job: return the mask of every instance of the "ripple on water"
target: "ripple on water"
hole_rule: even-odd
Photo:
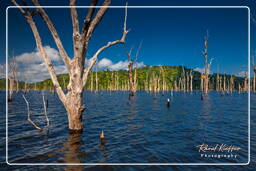
[[[128,92],[86,92],[84,95],[84,101],[86,105],[86,109],[83,117],[84,123],[84,132],[79,135],[72,135],[68,134],[66,112],[56,95],[52,95],[46,91],[45,96],[49,101],[49,105],[48,116],[51,124],[48,131],[44,131],[40,132],[36,130],[26,121],[27,117],[27,112],[26,105],[20,93],[15,94],[15,101],[9,105],[8,124],[8,128],[9,162],[27,162],[31,163],[40,162],[59,163],[70,162],[125,162],[129,163],[134,162],[140,163],[157,162],[165,163],[180,162],[247,162],[247,156],[248,115],[247,106],[247,95],[234,93],[230,96],[221,97],[216,92],[210,92],[210,95],[202,101],[199,93],[193,93],[175,92],[172,98],[169,91],[165,96],[159,94],[154,98],[154,94],[149,94],[143,91],[139,91],[134,99],[128,101]],[[211,145],[218,143],[224,143],[237,146],[242,148],[237,159],[202,159],[196,146],[203,143],[207,143]],[[31,91],[26,96],[31,104],[31,111],[33,120],[41,126],[46,125],[45,120],[42,103],[41,94],[37,92]],[[101,130],[104,130],[106,146],[100,146],[99,137]],[[166,108],[166,99],[171,98],[171,104],[170,108]],[[255,111],[256,108],[252,106],[250,110]]]

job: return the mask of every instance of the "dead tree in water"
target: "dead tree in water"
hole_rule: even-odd
[[[28,114],[28,119],[27,117],[28,122],[30,122],[36,129],[41,130],[43,129],[40,127],[31,120],[30,116],[30,112],[29,103],[25,97],[26,96],[22,95],[24,100],[25,100],[25,101],[27,105],[27,109],[28,111],[27,110]]]
[[[254,93],[256,92],[256,65],[254,61],[254,56],[252,56],[252,60],[253,74],[253,84],[252,88]]]
[[[24,95],[22,95],[24,100],[25,100],[25,101],[27,105],[27,110],[28,114],[27,121],[31,123],[36,129],[40,130],[44,129],[42,128],[32,121],[30,117],[31,113],[30,112],[29,102],[28,101]],[[44,112],[46,119],[47,123],[46,127],[49,127],[50,124],[49,123],[48,115],[47,114],[47,110],[48,106],[46,100],[45,102],[44,93],[42,93],[43,102],[44,108]]]
[[[125,9],[125,17],[122,36],[119,40],[112,41],[107,43],[96,51],[96,53],[90,58],[87,66],[85,66],[85,57],[87,53],[88,49],[89,42],[93,34],[95,29],[103,18],[103,17],[107,10],[109,5],[111,4],[111,0],[104,0],[102,6],[105,7],[99,8],[97,12],[95,7],[98,1],[94,0],[91,1],[91,8],[89,8],[83,24],[83,27],[81,31],[80,30],[77,11],[75,7],[75,0],[70,0],[72,24],[73,26],[73,41],[74,57],[72,58],[69,57],[64,48],[57,32],[51,20],[44,9],[39,4],[38,0],[31,0],[33,4],[38,7],[35,10],[27,8],[25,9],[21,8],[19,4],[14,0],[11,1],[17,6],[20,11],[25,18],[31,28],[36,42],[37,48],[43,60],[46,65],[51,77],[52,82],[60,100],[63,103],[67,113],[69,128],[72,132],[79,132],[83,131],[82,114],[85,108],[83,105],[83,88],[87,81],[89,72],[90,72],[98,57],[104,50],[112,46],[117,44],[121,44],[125,43],[126,36],[128,32],[126,29],[127,7]],[[59,51],[60,55],[64,62],[68,72],[69,76],[69,82],[67,86],[67,93],[64,93],[57,78],[56,72],[49,57],[48,56],[43,46],[39,32],[33,17],[38,14],[39,14],[47,26],[54,40]]]
[[[224,74],[223,79],[223,90],[225,93],[226,89],[226,74]]]
[[[208,31],[207,34],[205,37],[204,48],[203,55],[205,60],[205,64],[203,76],[201,79],[202,82],[203,80],[203,86],[202,84],[204,93],[206,95],[208,94],[209,86],[209,76],[211,64],[213,59],[210,60],[210,62],[208,62]]]
[[[220,89],[220,78],[219,80],[220,76],[219,78],[219,73],[217,73],[216,78],[216,91],[219,91]]]
[[[190,75],[189,73],[190,77],[190,90],[192,93],[193,89],[193,73],[191,69],[190,71]]]
[[[96,85],[95,92],[98,92],[98,65],[96,60],[96,66],[95,64],[96,71],[95,72],[96,76],[95,81],[96,81]]]
[[[230,79],[229,83],[230,81],[230,91],[232,94],[232,90],[233,91],[235,87],[234,86],[234,77],[235,76],[231,75]]]
[[[244,91],[248,91],[248,74],[246,70],[244,76],[245,77],[244,80],[244,85],[243,89]]]
[[[17,63],[14,57],[14,55],[10,61],[9,59],[8,68],[8,102],[11,102],[13,99],[13,93],[15,88],[14,87],[15,85],[15,81],[18,82],[17,79]]]
[[[160,73],[162,76],[162,95],[164,95],[166,90],[166,83],[165,78],[165,74],[164,70],[162,66],[160,66]]]
[[[24,75],[24,93],[26,94],[27,93],[29,89],[27,84],[28,82],[28,74],[25,70]]]
[[[128,53],[127,51],[128,62],[129,62],[128,66],[129,78],[129,82],[130,92],[129,96],[134,96],[136,92],[137,88],[137,66],[138,56],[142,43],[142,41],[139,46],[134,60],[133,58],[132,60],[131,56],[132,48]],[[134,66],[135,64],[135,68]]]
[[[90,87],[90,91],[93,91],[93,87],[94,85],[93,84],[94,80],[93,76],[94,76],[92,69],[91,71],[91,75],[90,84],[91,82]]]

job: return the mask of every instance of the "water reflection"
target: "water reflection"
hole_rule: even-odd
[[[65,151],[65,153],[63,158],[63,162],[66,163],[81,163],[83,158],[82,157],[83,152],[79,152],[79,148],[80,148],[82,144],[83,146],[83,142],[81,138],[82,134],[80,133],[72,133],[74,134],[69,134],[68,137],[67,141],[65,142],[63,148],[61,149]],[[67,170],[71,170],[82,171],[84,167],[85,166],[79,165],[69,165],[64,169]]]

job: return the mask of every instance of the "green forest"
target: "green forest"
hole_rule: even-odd
[[[188,83],[192,79],[193,90],[199,90],[201,81],[200,82],[201,73],[185,67],[179,66],[147,66],[142,68],[137,69],[137,90],[172,90],[170,89],[182,90],[186,89],[187,81]],[[91,72],[84,88],[86,90],[129,90],[129,75],[127,70],[123,70],[115,71],[106,70],[104,71],[91,71]],[[225,74],[209,74],[210,79],[209,88],[212,89],[216,89],[217,80],[218,76],[221,81],[222,86],[228,87],[232,76],[234,80],[234,85],[233,89],[239,89],[239,86],[243,87],[245,78],[233,76]],[[36,90],[46,89],[53,90],[53,85],[51,79],[47,79],[41,82],[31,83],[26,84],[27,89],[38,89]],[[58,75],[58,79],[62,88],[66,90],[69,80],[68,74],[62,74]],[[0,89],[3,90],[6,88],[6,84],[5,79],[0,79]],[[19,89],[25,89],[25,82],[19,82],[18,85]],[[182,84],[186,84],[183,87]]]

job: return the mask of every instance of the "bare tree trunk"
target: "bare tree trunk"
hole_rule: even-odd
[[[67,99],[65,103],[65,107],[67,111],[68,115],[69,127],[70,130],[77,131],[81,131],[83,128],[82,116],[82,112],[83,112],[85,108],[84,109],[83,104],[82,93],[80,93],[72,90],[68,92],[66,96],[67,96]]]
[[[203,88],[204,86],[204,92],[207,96],[209,88],[209,76],[211,63],[213,59],[211,59],[211,60],[208,64],[208,31],[207,34],[205,37],[204,48],[203,55],[205,59],[204,77],[203,84],[204,82]]]
[[[253,91],[255,94],[256,90],[256,67],[254,67],[254,71],[253,82]]]
[[[93,71],[91,71],[91,78],[90,83],[91,81],[90,87],[91,93],[93,91],[93,87],[94,85],[93,84],[94,80],[93,75],[94,77]]]
[[[8,81],[9,79],[9,87],[8,96],[8,100],[10,103],[13,99],[13,93],[14,83],[14,79],[10,77],[9,77]]]
[[[223,90],[226,91],[226,75],[224,75],[223,82]]]
[[[9,60],[8,67],[8,79],[7,81],[9,82],[8,87],[9,91],[8,92],[8,102],[11,102],[13,99],[13,94],[15,87],[14,88],[15,84],[15,80],[17,80],[17,65],[16,61],[14,57],[14,54],[12,58],[12,59]]]
[[[217,72],[216,79],[216,91],[219,91],[219,74]]]
[[[130,58],[132,57],[131,56],[132,48],[129,53],[128,51],[127,54],[128,59],[129,63],[128,66],[129,76],[129,80],[130,92],[130,96],[134,96],[136,92],[137,88],[137,64],[138,56],[142,43],[142,41],[139,46],[134,60]],[[133,72],[133,67],[135,63],[135,68]]]
[[[204,91],[204,83],[205,77],[204,79],[205,75],[203,74],[201,74],[201,80],[200,78],[201,82],[200,87],[201,91]]]
[[[244,81],[244,86],[243,90],[246,91],[248,91],[248,76],[246,71]]]
[[[234,79],[233,75],[231,75],[230,80],[230,90],[231,94],[234,89]]]
[[[97,68],[98,70],[98,65],[96,65],[96,79],[95,77],[96,81],[96,87],[95,91],[98,92],[98,72]]]

